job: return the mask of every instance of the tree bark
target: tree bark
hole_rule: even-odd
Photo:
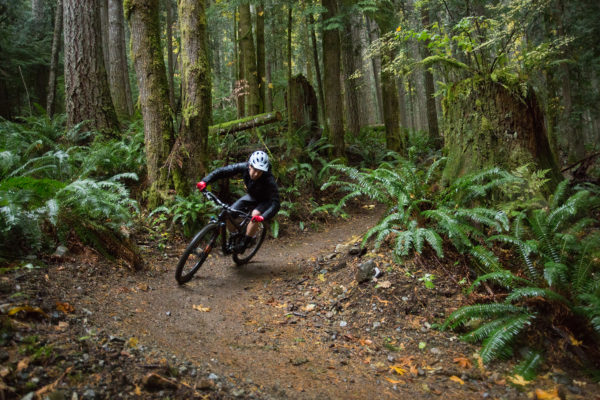
[[[244,67],[244,73],[248,86],[248,93],[246,105],[248,115],[254,115],[259,113],[260,106],[259,105],[260,98],[258,88],[258,76],[256,62],[256,56],[252,31],[250,7],[248,3],[239,6],[239,39]]]
[[[182,121],[177,141],[178,145],[174,150],[183,175],[181,185],[176,181],[176,189],[178,193],[188,193],[190,188],[195,181],[206,172],[208,145],[208,129],[211,116],[211,72],[209,62],[208,36],[206,16],[206,0],[179,0],[179,15],[181,39],[182,103]]]
[[[441,141],[442,139],[439,131],[437,114],[435,97],[434,96],[435,91],[434,84],[433,74],[430,68],[424,68],[424,83],[426,102],[427,120],[429,131],[429,137],[432,142],[436,143],[436,147],[442,145]],[[425,9],[421,10],[422,23],[425,28],[429,28],[429,10]],[[430,57],[431,53],[428,47],[429,41],[427,39],[423,45],[423,52],[424,58]]]
[[[109,50],[111,43],[109,37],[109,28],[108,5],[108,0],[98,0],[100,8],[100,26],[101,38],[102,50],[103,58],[106,70],[108,75],[110,75],[110,65]]]
[[[444,99],[445,119],[444,132],[446,133],[444,153],[449,157],[443,174],[444,182],[451,182],[459,176],[493,166],[497,166],[510,170],[528,163],[532,164],[535,170],[549,169],[549,187],[550,191],[563,178],[550,149],[542,114],[532,87],[527,89],[527,97],[522,99],[505,88],[502,84],[489,81],[480,83],[475,87],[464,88],[459,85],[455,86],[452,100]]]
[[[378,56],[372,56],[371,59],[373,74],[373,78],[375,87],[378,121],[383,121],[383,105],[381,85],[380,79],[381,67],[381,58]],[[370,46],[374,41],[378,39],[377,26],[372,26],[370,18],[366,18],[368,42]]]
[[[234,45],[234,49],[236,64],[236,79],[234,85],[234,94],[236,99],[237,113],[238,118],[243,118],[245,115],[245,93],[246,89],[240,89],[247,86],[244,77],[244,66],[240,43],[240,33],[239,20],[237,16],[240,13],[234,13],[234,32],[235,38]]]
[[[404,131],[400,129],[399,118],[399,102],[396,84],[396,78],[393,73],[389,71],[390,64],[392,63],[394,56],[393,54],[384,53],[380,55],[381,61],[380,77],[383,108],[383,117],[386,133],[386,145],[387,149],[398,152],[402,154],[406,150],[407,139],[405,138]],[[389,20],[389,15],[377,16],[375,17],[382,35],[393,30],[393,22]]]
[[[167,23],[166,30],[167,54],[167,64],[169,95],[169,101],[172,109],[175,110],[176,106],[174,76],[175,70],[173,48],[173,38],[172,27],[174,22],[173,13],[173,7],[172,0],[165,0],[166,14],[167,18],[166,19]]]
[[[356,70],[362,67],[362,61],[360,57],[360,43],[354,33],[354,27],[360,23],[357,17],[351,15],[346,18],[344,25],[344,29],[341,33],[343,39],[341,42],[341,50],[343,69],[344,94],[346,107],[345,113],[348,130],[355,137],[359,136],[360,128],[364,125],[362,121],[364,114],[360,103],[365,100],[361,95],[362,78],[353,76]],[[345,0],[345,4],[350,4],[349,0]]]
[[[342,97],[340,79],[340,37],[339,30],[335,29],[324,29],[323,34],[323,50],[325,106],[326,123],[329,140],[333,147],[332,151],[334,156],[338,157],[345,155]],[[335,0],[323,0],[322,4],[327,11],[322,15],[325,20],[336,16],[338,8]]]
[[[256,5],[256,29],[257,55],[256,54],[257,65],[259,98],[259,113],[265,112],[266,98],[266,88],[267,84],[266,73],[266,62],[265,31],[265,25],[264,6],[262,2]]]
[[[325,120],[325,110],[324,95],[320,64],[319,59],[317,42],[315,30],[315,22],[314,17],[311,13],[309,22],[311,33],[311,38],[313,54],[313,59],[315,67],[315,72],[317,84],[318,99],[319,105],[319,112],[320,120],[323,121]]]
[[[287,35],[287,77],[288,87],[286,99],[287,104],[288,124],[288,134],[291,135],[293,134],[292,102],[292,96],[290,88],[292,77],[292,12],[292,8],[291,4],[288,4],[288,12]]]
[[[63,6],[64,20],[64,56],[65,96],[67,116],[67,125],[71,127],[85,121],[85,128],[94,129],[106,134],[113,134],[117,131],[118,123],[116,114],[111,100],[106,71],[102,51],[100,28],[99,3],[93,0],[64,0]]]
[[[57,0],[57,4],[55,12],[55,19],[51,55],[51,60],[49,74],[46,107],[46,111],[49,118],[52,119],[54,115],[56,107],[55,101],[56,95],[56,79],[59,60],[59,56],[61,40],[63,15],[63,0]]]
[[[172,110],[169,105],[167,79],[160,39],[159,6],[158,0],[126,0],[124,4],[125,18],[129,21],[131,33],[131,51],[138,81],[139,97],[144,124],[147,169],[149,189],[147,198],[149,208],[154,208],[163,202],[166,197],[170,185],[169,174],[169,169],[166,164],[173,141]]]
[[[111,90],[111,94],[116,113],[120,120],[129,119],[133,114],[133,106],[125,44],[125,35],[123,9],[123,4],[122,0],[109,0],[108,9],[109,31],[108,33],[110,45],[108,50],[110,63],[109,72],[109,81]]]

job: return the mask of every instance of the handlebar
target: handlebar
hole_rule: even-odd
[[[233,214],[236,214],[244,218],[248,218],[251,216],[250,215],[242,211],[234,209],[229,205],[220,200],[216,195],[206,189],[200,192],[208,199],[212,201],[222,208]]]

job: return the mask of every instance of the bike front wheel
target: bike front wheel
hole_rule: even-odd
[[[189,281],[206,260],[215,244],[219,235],[219,226],[215,223],[209,223],[195,236],[189,244],[180,258],[176,268],[175,277],[179,284],[183,284]]]
[[[261,223],[258,231],[255,237],[245,250],[244,253],[233,253],[232,257],[234,261],[237,265],[242,265],[248,263],[253,256],[257,253],[263,242],[266,236],[267,231],[265,223]]]

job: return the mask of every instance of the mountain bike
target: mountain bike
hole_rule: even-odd
[[[251,215],[245,212],[231,208],[231,206],[223,202],[215,195],[207,190],[201,191],[207,199],[215,203],[220,209],[218,216],[214,218],[195,235],[180,258],[176,268],[175,277],[179,284],[183,284],[189,281],[202,265],[216,259],[209,254],[217,245],[219,238],[221,239],[221,249],[224,255],[232,255],[233,260],[237,266],[248,263],[253,256],[257,253],[265,238],[267,230],[265,223],[260,223],[258,232],[254,238],[242,252],[238,251],[240,244],[244,239],[246,228],[251,219]]]

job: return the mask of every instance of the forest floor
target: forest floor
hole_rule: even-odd
[[[362,235],[377,222],[382,210],[365,206],[348,219],[323,223],[318,229],[267,240],[250,264],[237,268],[231,258],[216,255],[213,265],[201,269],[189,284],[179,286],[174,279],[174,268],[186,243],[173,243],[161,251],[152,243],[141,243],[148,268],[138,273],[106,261],[89,249],[58,258],[42,269],[5,271],[0,277],[0,307],[2,322],[0,357],[0,398],[100,399],[131,398],[380,399],[486,399],[542,398],[600,399],[600,386],[566,365],[546,365],[537,380],[521,385],[511,372],[514,365],[504,362],[483,366],[475,354],[478,348],[460,341],[454,332],[435,329],[451,311],[474,300],[464,295],[466,271],[422,254],[403,266],[394,263],[389,252],[356,251]],[[381,275],[358,284],[358,267],[372,259]],[[427,288],[426,272],[436,277]]]

